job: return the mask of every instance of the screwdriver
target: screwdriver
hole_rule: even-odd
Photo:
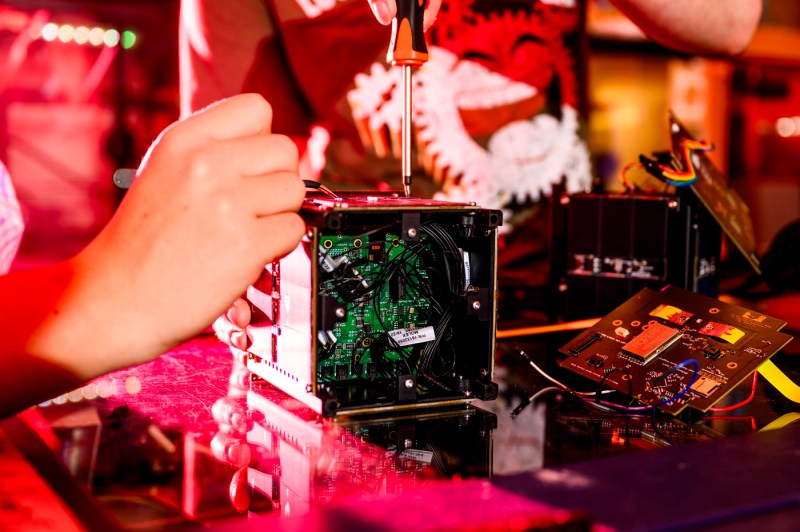
[[[428,52],[424,37],[423,22],[424,11],[428,0],[397,0],[397,12],[392,24],[392,34],[386,61],[393,65],[402,67],[402,80],[403,114],[401,128],[401,152],[402,156],[401,167],[405,197],[409,197],[412,178],[411,163],[411,134],[412,86],[411,75],[412,67],[421,65],[428,60]]]

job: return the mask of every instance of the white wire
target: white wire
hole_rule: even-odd
[[[583,397],[592,396],[597,394],[598,392],[594,391],[588,392],[579,392],[574,390],[552,377],[543,370],[532,361],[533,360],[528,359],[529,364],[541,375],[549,381],[561,388],[563,390],[574,394]],[[598,393],[604,394],[614,392],[610,389],[601,391]]]

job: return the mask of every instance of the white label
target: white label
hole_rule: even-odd
[[[409,459],[417,461],[422,463],[429,464],[432,462],[433,456],[433,452],[413,449],[405,449],[400,455],[401,458]]]
[[[399,329],[393,330],[388,333],[395,341],[399,346],[404,346],[427,342],[435,340],[435,332],[433,326],[427,326],[427,327],[408,329]]]
[[[462,250],[460,250],[462,254],[465,276],[465,286],[463,287],[465,291],[468,290],[471,280],[471,265],[469,257],[469,253],[467,253]]]

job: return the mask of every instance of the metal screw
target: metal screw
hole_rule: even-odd
[[[481,368],[479,372],[480,376],[483,377],[487,377],[489,373],[489,371],[485,368]]]
[[[407,233],[408,237],[412,238],[416,238],[417,234],[417,230],[416,229],[412,227],[407,230]]]
[[[342,319],[346,317],[346,311],[344,308],[340,307],[335,310],[335,313],[336,317]]]
[[[415,383],[414,384],[414,379],[410,378],[407,378],[404,384],[406,388],[410,389],[414,387]]]
[[[564,293],[562,292],[566,292],[568,289],[568,285],[565,283],[561,283],[558,287],[558,291]]]
[[[411,448],[413,444],[413,442],[411,439],[407,438],[404,441],[404,447],[407,448]]]
[[[563,205],[567,205],[570,203],[570,199],[569,196],[564,195],[560,197],[560,204]]]
[[[679,204],[677,200],[670,200],[668,203],[668,208],[672,209],[676,209],[677,208]]]
[[[473,310],[478,310],[481,308],[481,304],[480,301],[473,301],[472,306]]]

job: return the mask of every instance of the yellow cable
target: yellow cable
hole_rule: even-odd
[[[757,371],[784,396],[793,402],[800,403],[800,387],[796,384],[769,359],[759,366]]]
[[[759,432],[778,429],[788,426],[790,424],[800,420],[800,413],[795,412],[791,412],[783,415],[762,428],[761,428]]]

